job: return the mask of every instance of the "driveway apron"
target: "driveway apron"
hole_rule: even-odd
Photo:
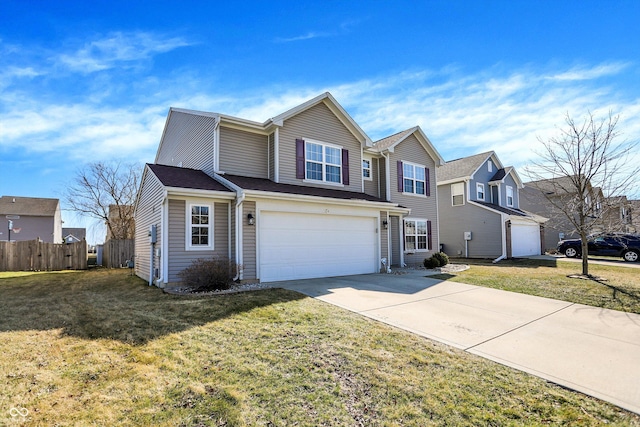
[[[640,413],[640,315],[586,306],[572,303],[425,277],[425,271],[416,270],[406,274],[376,274],[280,282],[271,285],[293,290],[388,324],[455,347],[615,404],[630,411]]]

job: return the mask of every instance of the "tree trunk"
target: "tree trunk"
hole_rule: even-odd
[[[581,240],[582,254],[582,274],[586,276],[588,276],[589,272],[588,259],[588,244],[587,240],[584,236]]]

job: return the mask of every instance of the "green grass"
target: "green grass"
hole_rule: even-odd
[[[581,264],[562,260],[551,261],[523,259],[502,261],[496,264],[483,260],[459,259],[451,262],[470,264],[470,269],[459,273],[438,275],[432,277],[470,284],[539,296],[587,305],[640,314],[640,269],[594,264],[589,265],[590,274],[607,280],[601,281],[589,280],[567,277],[581,274]]]
[[[329,426],[524,425],[640,425],[640,418],[612,405],[550,384],[543,380],[435,342],[390,327],[290,291],[267,290],[211,297],[181,297],[168,295],[121,270],[97,270],[80,273],[45,273],[0,278],[0,424],[46,426],[56,425],[165,426]],[[11,407],[26,408],[30,414],[23,422],[8,415]]]

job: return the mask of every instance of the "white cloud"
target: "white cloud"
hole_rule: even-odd
[[[149,59],[154,55],[190,45],[185,39],[178,37],[169,38],[150,33],[140,32],[127,33],[119,32],[113,32],[103,38],[88,42],[84,46],[73,52],[63,54],[53,58],[54,62],[58,62],[72,70],[83,73],[89,73],[108,69],[125,64]]]

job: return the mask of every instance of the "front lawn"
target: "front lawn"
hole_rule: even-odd
[[[460,259],[451,261],[470,264],[470,269],[459,273],[433,276],[437,278],[544,297],[593,306],[640,314],[640,269],[624,267],[590,264],[589,269],[590,274],[607,280],[601,281],[587,280],[567,277],[571,275],[581,275],[581,264],[562,260],[537,260],[527,259],[505,260],[495,264],[487,260]]]
[[[290,291],[275,289],[212,297],[181,297],[164,294],[123,270],[97,270],[85,272],[43,273],[0,278],[0,425],[201,426],[362,426],[487,425],[640,425],[640,417],[593,398],[558,387],[543,380],[435,342],[396,329]]]

